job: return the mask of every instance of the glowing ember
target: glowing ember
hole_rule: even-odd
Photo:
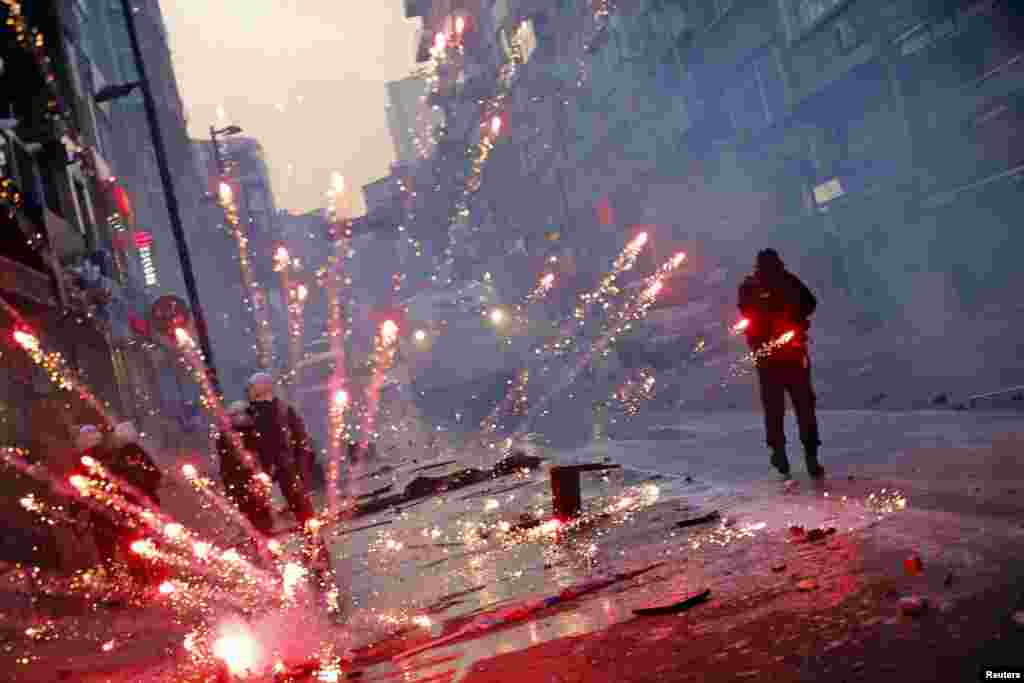
[[[494,309],[490,315],[490,319],[494,324],[499,325],[504,321],[505,317],[504,312],[500,309]]]
[[[295,563],[289,563],[285,565],[282,573],[283,591],[286,597],[290,599],[294,597],[298,588],[307,575],[307,571],[302,565]]]
[[[186,464],[182,466],[182,472],[185,477],[190,479],[194,479],[198,476],[198,472],[195,466],[191,464]]]
[[[22,330],[16,330],[13,335],[16,343],[24,349],[30,351],[39,350],[39,341],[35,336]]]
[[[491,123],[491,130],[494,135],[498,135],[502,127],[502,119],[498,116],[493,116]]]
[[[164,581],[166,582],[161,583],[158,589],[160,593],[164,595],[168,595],[174,593],[176,589],[173,583],[169,581]]]
[[[647,243],[648,239],[648,235],[646,232],[642,232],[636,237],[631,245],[634,248],[638,248],[643,247]]]
[[[219,193],[220,199],[222,203],[231,203],[233,200],[233,192],[230,186],[226,182],[221,182],[219,186]]]
[[[86,455],[81,457],[80,462],[81,460],[82,465],[90,469],[95,468],[98,464],[96,460],[90,456]]]
[[[300,301],[304,301],[308,296],[308,290],[306,286],[302,284],[297,285],[297,295]]]
[[[69,478],[69,483],[77,490],[84,495],[88,491],[89,485],[89,480],[85,477],[81,475],[74,475]]]
[[[381,325],[381,341],[386,346],[390,346],[396,341],[399,328],[397,324],[394,321],[388,320]]]
[[[260,648],[253,635],[246,627],[240,624],[233,624],[221,628],[220,635],[213,645],[213,653],[215,657],[223,661],[232,675],[241,676],[257,673],[261,658]]]
[[[142,556],[155,552],[155,548],[152,542],[148,540],[139,540],[132,543],[130,546],[132,552]]]
[[[180,538],[184,532],[184,526],[178,523],[167,523],[164,528],[164,534],[170,539],[174,540]]]
[[[278,554],[282,551],[282,547],[279,541],[275,539],[268,540],[267,547],[271,553]]]
[[[447,36],[442,32],[438,32],[435,36],[434,46],[434,50],[439,52],[445,50],[447,46]]]
[[[197,542],[193,544],[193,552],[198,559],[206,559],[209,555],[212,549],[212,544],[205,542]]]
[[[183,346],[191,345],[192,340],[190,336],[187,331],[179,327],[174,330],[175,337],[178,343]]]
[[[414,337],[417,342],[423,342],[427,336],[425,330],[415,330]]]
[[[332,172],[331,181],[331,190],[336,194],[340,195],[345,191],[346,185],[344,175],[336,171]]]
[[[777,343],[781,345],[790,342],[795,336],[795,332],[791,331],[787,331],[778,338]]]
[[[562,525],[561,521],[557,519],[552,519],[540,525],[540,529],[543,534],[552,534],[557,533],[560,529]]]
[[[349,401],[349,397],[348,393],[344,390],[338,390],[334,396],[334,403],[337,408],[342,409],[348,405]]]
[[[749,328],[750,322],[748,318],[743,318],[734,325],[732,329],[733,329],[734,333],[739,333],[744,331]]]
[[[461,34],[464,32],[466,24],[465,18],[461,16],[456,18],[455,25],[455,30],[457,34]]]

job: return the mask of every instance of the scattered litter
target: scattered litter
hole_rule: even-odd
[[[924,613],[928,607],[927,599],[919,596],[908,596],[900,599],[899,606],[902,613],[909,616],[918,616]]]
[[[721,514],[716,510],[705,515],[677,522],[675,525],[678,528],[683,528],[708,523],[719,519]]]
[[[801,591],[807,592],[815,590],[818,588],[818,584],[816,580],[812,579],[802,579],[797,584],[797,588]]]
[[[818,528],[812,529],[806,533],[806,542],[814,542],[821,541],[829,535],[834,534],[837,529],[830,527],[826,529]]]
[[[814,528],[807,530],[801,526],[790,526],[789,531],[790,541],[794,543],[811,543],[818,542],[835,533],[836,529],[832,527],[824,528]]]
[[[650,616],[668,614],[685,610],[702,603],[709,599],[711,593],[710,589],[706,589],[699,593],[688,597],[683,600],[665,604],[653,605],[649,607],[637,608],[633,610],[634,614],[642,616]]]

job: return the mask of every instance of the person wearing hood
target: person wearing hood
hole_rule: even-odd
[[[787,270],[777,250],[765,249],[757,254],[755,272],[745,278],[739,288],[738,307],[746,323],[745,333],[749,347],[754,354],[765,421],[767,444],[771,450],[770,462],[787,481],[790,477],[790,468],[786,450],[784,423],[786,392],[790,395],[796,415],[808,473],[813,479],[821,479],[825,473],[818,460],[818,450],[821,443],[816,413],[816,397],[813,389],[808,348],[810,319],[817,307],[816,297],[797,276]]]
[[[270,497],[257,488],[258,483],[253,480],[256,473],[246,462],[244,455],[238,449],[239,445],[259,461],[259,456],[255,444],[253,419],[249,412],[249,403],[245,401],[234,401],[227,409],[228,418],[237,441],[231,434],[223,433],[219,434],[217,441],[221,477],[229,497],[255,528],[264,535],[271,535],[274,525]]]
[[[254,449],[265,470],[279,485],[291,511],[300,525],[304,525],[315,515],[310,496],[315,458],[304,422],[294,407],[274,396],[273,378],[269,374],[260,372],[253,375],[248,384],[249,406],[247,412],[252,421]]]

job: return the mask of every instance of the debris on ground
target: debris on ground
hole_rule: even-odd
[[[683,528],[703,524],[718,520],[720,517],[720,513],[716,510],[715,510],[707,514],[701,516],[680,521],[675,524],[676,528]]]
[[[709,588],[704,590],[681,601],[641,608],[637,608],[633,610],[634,614],[642,616],[650,616],[674,613],[685,610],[702,603],[706,601],[710,598],[711,592]]]
[[[812,579],[802,579],[797,584],[797,588],[801,591],[807,592],[815,590],[818,588],[818,584],[816,580]]]
[[[926,598],[918,596],[909,596],[899,599],[899,605],[901,613],[908,616],[918,616],[927,611],[928,606],[928,602]]]

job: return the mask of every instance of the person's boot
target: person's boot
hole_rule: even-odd
[[[786,453],[785,447],[773,447],[770,459],[772,466],[776,468],[784,481],[787,481],[791,478],[790,473],[790,467]]]
[[[820,480],[824,478],[825,472],[818,460],[818,446],[805,446],[805,460],[808,474],[812,479]]]

